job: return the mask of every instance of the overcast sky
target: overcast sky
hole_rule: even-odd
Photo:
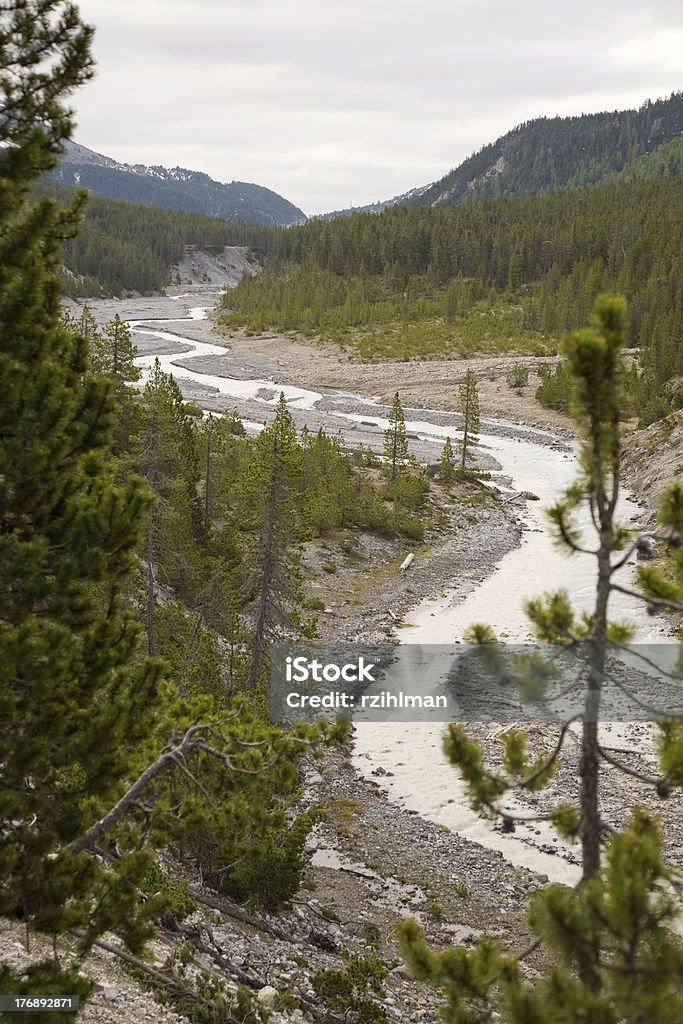
[[[476,150],[523,121],[538,116],[628,108],[683,88],[683,4],[678,0],[574,0],[573,4],[541,0],[514,3],[498,0],[172,0],[80,0],[82,17],[96,27],[97,78],[73,97],[78,119],[77,142],[124,162],[158,163],[204,171],[220,181],[252,181],[277,191],[309,214],[382,200],[437,179]]]

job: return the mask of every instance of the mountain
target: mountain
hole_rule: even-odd
[[[243,252],[254,270],[274,252],[280,230],[267,225],[230,221],[201,214],[132,204],[91,193],[78,235],[66,241],[63,251],[64,275],[63,292],[72,297],[123,295],[132,292],[151,294],[162,290],[171,283],[182,284],[189,275],[195,283],[208,283],[215,275],[208,264],[230,263],[235,248]],[[69,188],[50,180],[43,180],[34,190],[35,197],[51,196],[64,205],[69,199]]]
[[[623,172],[630,164],[683,134],[683,92],[677,92],[667,100],[647,101],[638,109],[569,117],[540,118],[524,123],[475,154],[416,198],[406,201],[411,206],[438,204],[448,206],[469,200],[514,195],[538,195],[597,184],[615,172]]]
[[[225,184],[216,181],[204,173],[177,167],[169,169],[161,166],[131,165],[119,162],[76,143],[68,142],[65,147],[65,153],[54,176],[58,182],[71,187],[80,186],[100,195],[140,205],[197,213],[229,220],[281,227],[304,223],[307,218],[301,210],[276,193],[262,186],[235,181]]]
[[[381,201],[363,206],[334,211],[325,214],[319,215],[318,219],[327,220],[332,220],[338,217],[350,216],[357,213],[379,213],[386,209],[399,205],[419,205],[416,201],[433,186],[429,184],[424,186],[414,188],[404,193],[385,201]]]
[[[643,156],[630,163],[620,172],[614,176],[614,180],[628,181],[647,180],[664,177],[677,177],[683,174],[683,135],[657,147],[654,151]]]
[[[498,197],[544,195],[621,178],[627,180],[677,173],[683,124],[683,92],[675,92],[668,99],[648,100],[638,109],[565,117],[543,117],[525,122],[471,156],[435,183],[416,188],[398,197],[357,209],[341,211],[326,215],[325,220],[358,212],[377,212],[395,205],[414,207],[441,205],[450,206],[469,201]],[[670,144],[670,149],[658,156],[658,151]]]

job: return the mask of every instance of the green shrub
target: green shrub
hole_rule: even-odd
[[[422,507],[429,492],[429,485],[424,476],[405,475],[407,476],[397,476],[389,485],[387,493],[389,498],[393,501],[395,506],[414,511]]]
[[[197,909],[196,899],[190,894],[187,882],[173,882],[162,870],[158,864],[154,863],[148,870],[142,882],[142,890],[149,896],[161,897],[166,912],[172,915],[177,922],[181,922]]]
[[[536,399],[545,406],[565,413],[569,411],[572,383],[570,374],[566,362],[561,362],[556,366],[555,370],[542,374],[542,380],[535,394]]]
[[[351,956],[347,967],[343,970],[328,969],[316,972],[311,978],[311,983],[316,995],[325,1000],[330,1010],[344,1015],[350,1012],[363,1024],[377,1024],[388,1020],[385,1009],[373,999],[368,997],[367,993],[373,993],[381,998],[386,995],[383,984],[388,972],[386,967],[373,952],[366,957]]]
[[[507,375],[506,380],[509,387],[515,390],[520,389],[528,385],[529,379],[529,369],[521,363],[515,363]]]

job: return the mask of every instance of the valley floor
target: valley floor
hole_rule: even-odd
[[[311,973],[322,968],[343,968],[347,954],[369,955],[374,948],[390,969],[382,1004],[390,1021],[437,1022],[439,1001],[434,992],[416,984],[401,967],[393,925],[406,917],[418,917],[433,944],[472,943],[482,932],[498,935],[504,946],[519,951],[529,943],[525,914],[529,894],[548,881],[547,874],[513,866],[502,854],[463,837],[388,798],[392,768],[379,764],[361,771],[348,752],[337,752],[307,771],[305,802],[326,804],[330,814],[310,839],[308,885],[288,911],[275,917],[253,913],[246,922],[232,906],[200,891],[200,909],[181,934],[164,935],[153,951],[159,956],[184,940],[196,946],[198,963],[244,983],[266,1003],[279,993],[275,1021],[310,1022],[322,1019],[310,985]],[[337,429],[340,409],[368,416],[368,407],[356,396],[368,396],[384,406],[398,389],[405,408],[443,410],[443,423],[457,428],[457,385],[469,366],[477,371],[483,417],[509,421],[491,428],[510,439],[530,437],[554,447],[562,459],[572,438],[568,419],[541,407],[533,398],[537,377],[518,395],[504,380],[514,362],[535,366],[529,357],[369,365],[351,363],[341,351],[275,335],[223,337],[206,319],[168,323],[167,332],[228,348],[224,356],[214,353],[191,360],[204,373],[246,380],[253,378],[317,390],[331,389],[327,400],[315,409],[292,405],[298,423]],[[478,503],[475,490],[450,495],[434,492],[444,515],[430,530],[410,573],[400,573],[399,565],[411,545],[359,536],[360,559],[347,558],[334,540],[306,550],[310,592],[325,606],[320,620],[323,639],[374,639],[397,634],[397,622],[419,601],[454,586],[460,601],[492,573],[503,554],[518,545],[525,527],[523,510],[526,498]],[[180,1019],[160,1010],[112,964],[104,972],[109,986],[79,1018],[88,1024]],[[217,411],[236,408],[241,417],[258,424],[271,408],[252,400],[222,396],[200,382],[182,379],[187,344],[136,335],[141,354],[177,352],[174,361],[184,394]],[[646,468],[663,449],[656,471],[662,479],[677,457],[657,432],[640,435],[630,473],[651,500],[653,485]],[[98,319],[106,320],[115,313],[133,319],[183,316],[183,302],[168,298],[91,304]],[[606,818],[617,827],[632,804],[644,797],[635,783],[628,787],[607,778]],[[613,741],[638,763],[644,726],[635,726]],[[676,796],[668,808],[670,852],[681,850],[680,801]],[[569,794],[577,773],[571,756],[551,793],[554,801]],[[354,428],[353,440],[381,450],[382,431],[370,423]],[[0,953],[20,958],[20,934],[6,926],[0,930]],[[574,868],[577,855],[556,845],[545,850],[546,857]],[[438,448],[417,437],[411,443],[420,459],[435,460]],[[186,306],[211,306],[216,293],[196,291]],[[494,735],[481,734],[491,754],[499,747]],[[544,750],[552,739],[540,731],[535,741]],[[532,847],[539,844],[532,828],[522,841]],[[483,449],[483,461],[496,468],[495,460]],[[533,430],[553,430],[554,437],[534,435]],[[321,570],[323,561],[336,563],[334,571]],[[343,403],[338,392],[350,392]],[[647,756],[641,767],[652,768]]]
[[[502,418],[532,427],[566,432],[572,429],[567,416],[541,406],[533,397],[540,382],[537,371],[539,363],[555,363],[557,358],[540,359],[528,356],[487,356],[464,359],[361,363],[352,361],[345,351],[333,344],[309,341],[298,336],[269,333],[250,335],[243,332],[229,332],[219,327],[213,332],[212,341],[229,346],[234,359],[266,368],[284,382],[314,388],[334,388],[356,392],[373,397],[384,404],[389,404],[398,389],[404,407],[458,411],[458,387],[469,368],[477,374],[481,411],[484,417]],[[506,383],[507,374],[518,363],[530,369],[529,384],[517,392]]]

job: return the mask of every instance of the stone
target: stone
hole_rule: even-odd
[[[97,986],[97,990],[102,997],[108,1001],[114,1001],[120,998],[122,994],[121,990],[117,986],[109,984],[101,984]]]
[[[271,1008],[274,1006],[277,996],[277,990],[270,985],[266,985],[258,991],[256,996],[257,1000],[265,1006]]]

